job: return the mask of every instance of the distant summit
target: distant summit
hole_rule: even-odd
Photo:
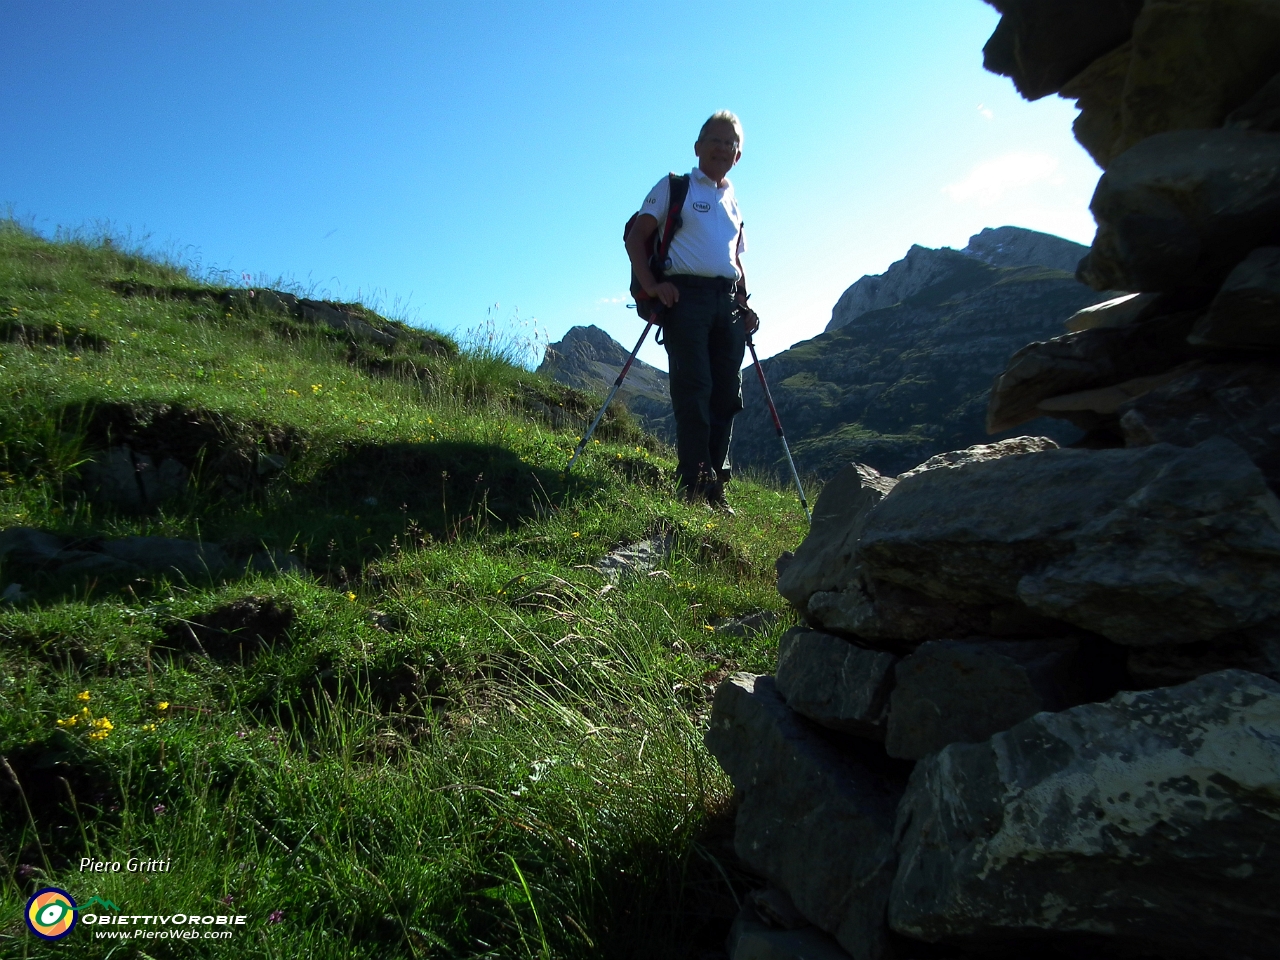
[[[589,325],[571,327],[561,340],[549,345],[537,371],[557,381],[576,388],[603,394],[609,389],[628,357],[630,352],[597,326]],[[644,429],[664,440],[674,443],[674,429],[667,373],[638,359],[633,364],[617,397],[641,423]]]
[[[986,228],[971,237],[967,247],[959,251],[946,247],[937,249],[913,245],[903,259],[892,264],[882,275],[865,275],[849,287],[838,300],[825,331],[829,332],[845,326],[865,313],[894,306],[954,274],[964,259],[976,259],[995,267],[1042,266],[1074,275],[1077,264],[1090,248],[1054,235],[1012,226]]]

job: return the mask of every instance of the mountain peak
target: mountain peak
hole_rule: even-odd
[[[913,245],[902,259],[895,262],[882,274],[864,276],[846,289],[833,309],[832,317],[825,330],[829,332],[845,326],[868,312],[893,306],[948,277],[959,265],[977,260],[995,267],[1045,266],[1074,273],[1077,263],[1088,251],[1087,247],[1054,235],[1013,226],[984,229],[970,238],[968,246],[962,251],[947,247],[935,248]]]

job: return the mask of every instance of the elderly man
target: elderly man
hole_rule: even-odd
[[[647,295],[663,304],[659,319],[669,360],[670,386],[676,427],[679,483],[684,497],[732,513],[723,489],[730,476],[728,457],[733,417],[742,409],[741,371],[747,336],[758,328],[758,318],[747,306],[746,280],[740,256],[745,250],[743,224],[732,185],[725,175],[741,159],[742,125],[733,112],[719,111],[704,123],[693,149],[699,161],[691,174],[677,229],[670,241],[666,261],[656,277],[648,262],[647,245],[654,232],[667,221],[671,179],[665,176],[649,193],[625,242],[636,279]]]

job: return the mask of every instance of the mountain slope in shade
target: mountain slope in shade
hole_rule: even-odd
[[[991,384],[1014,352],[1030,342],[1062,335],[1064,321],[1078,309],[1109,297],[1079,284],[1069,272],[1044,266],[997,266],[959,250],[914,248],[908,256],[920,287],[893,305],[861,312],[842,325],[762,362],[800,470],[826,477],[851,460],[866,462],[887,475],[901,472],[939,452],[990,441],[983,424]],[[781,472],[786,464],[756,378],[744,375],[745,409],[736,421],[732,453],[735,464]],[[1040,433],[1066,443],[1076,439],[1080,432],[1060,421],[1041,419],[1010,433]]]
[[[612,385],[630,352],[595,325],[571,327],[561,340],[549,345],[537,371],[567,385],[605,395]],[[615,401],[621,401],[648,432],[673,445],[675,438],[667,373],[638,359],[632,365]]]
[[[997,267],[1044,266],[1074,274],[1078,261],[1089,251],[1087,247],[1054,235],[1012,226],[985,229],[970,238],[968,246],[962,252],[947,248],[936,249],[913,245],[904,258],[894,263],[882,274],[864,276],[846,289],[835,305],[826,333],[845,326],[869,311],[890,307],[915,295],[950,274],[957,254],[966,255]]]

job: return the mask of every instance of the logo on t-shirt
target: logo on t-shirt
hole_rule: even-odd
[[[710,208],[710,203],[703,201],[695,201],[692,205],[694,210],[701,213],[709,212]]]

